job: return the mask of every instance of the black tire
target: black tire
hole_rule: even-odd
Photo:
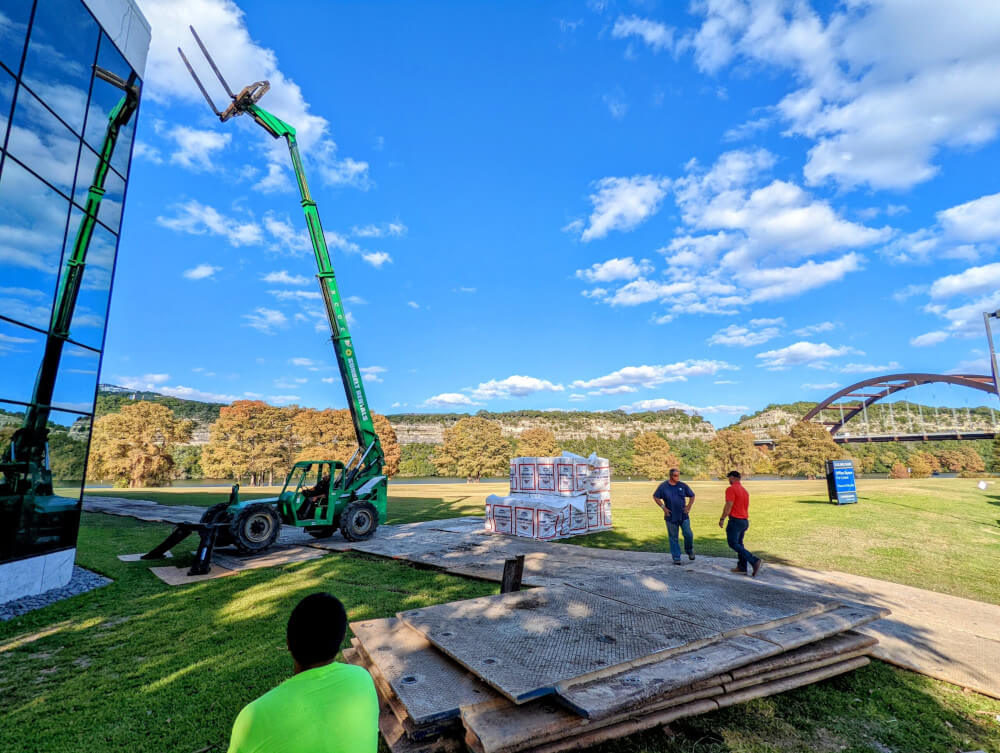
[[[375,508],[369,501],[358,501],[350,504],[342,511],[340,518],[340,530],[345,539],[349,541],[363,541],[373,537],[378,525],[378,514]]]
[[[246,554],[251,554],[261,552],[267,549],[276,541],[281,529],[281,521],[276,509],[271,504],[260,503],[247,506],[239,512],[229,529],[233,542],[237,549]]]
[[[333,526],[316,526],[314,527],[308,527],[304,530],[311,536],[315,538],[327,538],[333,535],[337,529]]]
[[[200,519],[200,523],[211,523],[228,521],[231,517],[228,512],[229,502],[216,504],[208,508]],[[233,543],[232,535],[227,527],[217,529],[215,545],[219,547],[231,546]]]

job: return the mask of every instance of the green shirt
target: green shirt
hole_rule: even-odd
[[[372,678],[364,668],[335,662],[328,665],[307,670],[293,676],[243,708],[235,720],[228,753],[376,753],[378,745],[378,698]]]

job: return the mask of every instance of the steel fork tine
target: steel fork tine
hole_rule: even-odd
[[[178,51],[189,72],[214,113],[221,118],[221,112],[217,109],[188,60],[180,47],[177,47]]]
[[[235,100],[236,96],[231,90],[216,65],[193,26],[188,26],[200,48],[220,82],[231,99]]]

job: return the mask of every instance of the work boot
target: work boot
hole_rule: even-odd
[[[753,566],[752,573],[752,577],[756,577],[761,568],[763,564],[762,560],[758,558],[756,562]]]

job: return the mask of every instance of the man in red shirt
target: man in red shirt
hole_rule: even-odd
[[[749,493],[741,484],[741,475],[738,471],[734,470],[727,475],[730,485],[725,494],[725,506],[718,526],[722,528],[727,516],[729,520],[726,529],[728,546],[738,554],[737,568],[732,568],[732,572],[747,574],[748,564],[752,569],[752,574],[755,578],[763,563],[761,559],[746,549],[743,544],[743,538],[749,526],[748,512],[749,500]]]

